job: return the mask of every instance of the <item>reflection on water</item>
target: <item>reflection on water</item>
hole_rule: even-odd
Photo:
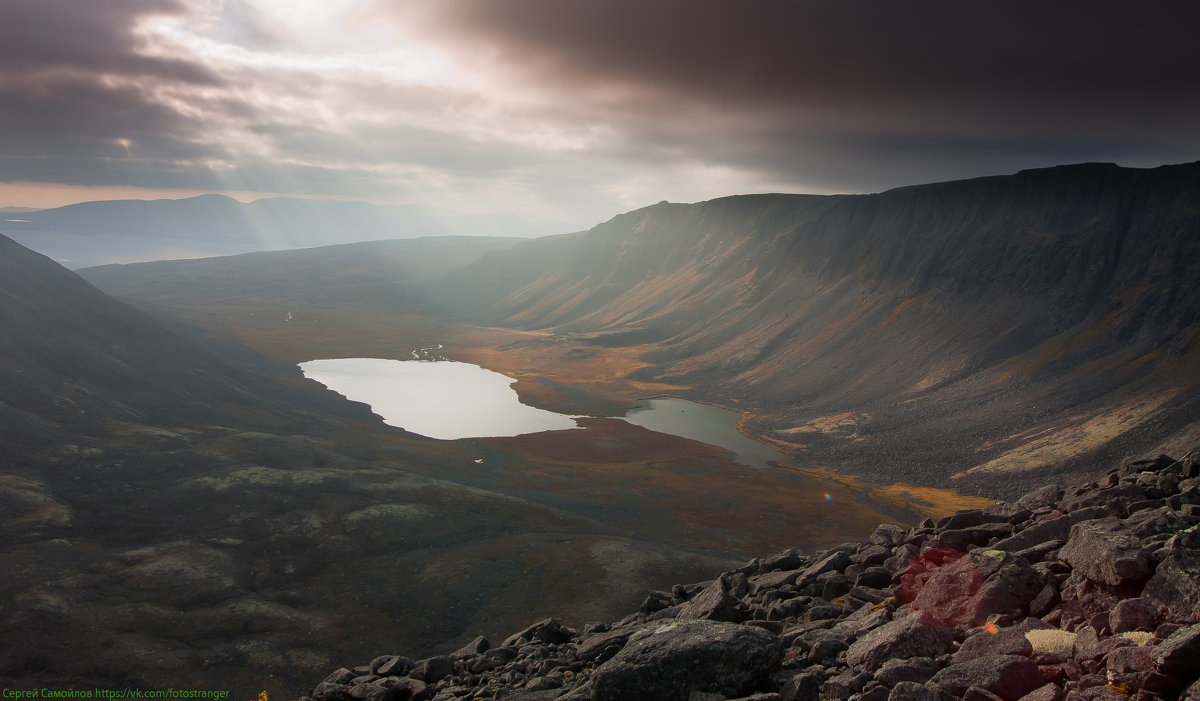
[[[433,439],[508,436],[579,427],[572,417],[523,405],[511,386],[516,380],[471,364],[445,360],[427,361],[404,361],[370,358],[344,358],[307,361],[299,365],[305,375],[354,401],[366,403],[389,424]],[[755,467],[766,467],[783,456],[767,445],[748,438],[737,430],[739,413],[678,398],[646,399],[620,419],[657,432],[671,434],[722,447],[734,453],[736,462]],[[421,348],[421,356],[434,357],[438,348]]]
[[[300,365],[304,375],[353,400],[366,403],[389,424],[430,438],[447,439],[492,436],[511,436],[550,430],[574,429],[578,427],[572,417],[521,404],[511,386],[516,380],[471,364],[448,361],[427,362],[364,358],[310,360]]]
[[[676,398],[665,397],[640,401],[640,406],[627,412],[623,420],[656,431],[684,437],[725,448],[735,453],[737,462],[754,467],[767,467],[772,462],[781,460],[783,456],[768,445],[749,438],[738,431],[736,425],[741,416],[737,412]]]

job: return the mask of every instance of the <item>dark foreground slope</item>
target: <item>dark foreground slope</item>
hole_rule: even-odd
[[[1126,464],[1097,482],[1067,490],[1049,485],[1010,503],[1001,502],[909,528],[881,524],[867,539],[816,552],[786,551],[723,573],[713,580],[650,592],[639,610],[614,623],[594,623],[576,631],[551,618],[518,631],[494,646],[485,637],[451,653],[417,661],[391,653],[331,673],[300,701],[504,699],[511,701],[626,701],[634,698],[661,701],[816,701],[820,699],[857,699],[861,701],[953,701],[959,699],[1016,701],[1200,699],[1200,452],[1176,461],[1166,456]]]
[[[698,397],[739,406],[756,414],[749,427],[813,461],[918,483],[945,483],[997,493],[1020,488],[1024,480],[1059,476],[1105,459],[1165,445],[1177,450],[1198,438],[1200,353],[1200,163],[1141,170],[1088,164],[852,196],[755,195],[685,205],[664,203],[625,214],[587,232],[526,242],[463,267],[435,308],[479,321],[586,337],[601,348],[650,344],[639,379],[693,386]]]
[[[531,608],[578,606],[598,612],[616,609],[638,596],[639,581],[667,581],[680,569],[698,574],[723,567],[729,558],[632,536],[633,527],[607,525],[579,514],[453,482],[452,476],[474,468],[479,449],[420,439],[382,425],[369,411],[303,380],[295,367],[279,367],[247,352],[210,340],[205,352],[50,261],[0,237],[0,624],[0,686],[12,689],[120,688],[231,689],[239,699],[300,686],[333,660],[401,641],[424,650],[498,627],[518,625]]]

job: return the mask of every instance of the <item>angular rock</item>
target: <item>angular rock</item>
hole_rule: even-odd
[[[972,635],[963,641],[954,658],[956,663],[965,661],[986,655],[1002,654],[1007,655],[1018,655],[1028,657],[1033,655],[1033,647],[1020,628],[1015,626],[1010,626],[990,633],[985,630]]]
[[[908,616],[887,623],[861,637],[847,650],[846,661],[850,666],[873,672],[889,659],[902,659],[914,657],[937,657],[948,649],[953,639],[952,631],[946,628],[929,625],[922,621],[920,616]]]
[[[1069,516],[1064,515],[1035,523],[1019,531],[1010,537],[1005,538],[989,546],[994,549],[1015,552],[1037,546],[1048,541],[1059,540],[1066,541],[1069,535],[1071,523]]]
[[[1111,631],[1118,634],[1133,631],[1152,631],[1158,626],[1159,620],[1158,610],[1154,605],[1144,599],[1139,598],[1135,599],[1126,599],[1117,603],[1108,616],[1108,625]]]
[[[435,683],[450,675],[453,671],[453,663],[447,656],[436,656],[418,662],[415,668],[411,671],[410,676],[416,679],[429,683]]]
[[[751,593],[757,594],[761,592],[777,589],[784,586],[794,584],[801,573],[801,570],[792,570],[788,571],[775,571],[749,578],[750,589]]]
[[[1200,677],[1200,623],[1178,630],[1154,648],[1154,659],[1158,672],[1182,678],[1193,678]]]
[[[1146,509],[1133,514],[1125,520],[1127,525],[1135,536],[1144,540],[1163,534],[1172,534],[1184,529],[1187,525],[1177,512],[1166,507],[1151,509]]]
[[[1140,689],[1144,680],[1155,668],[1152,650],[1141,646],[1129,646],[1112,650],[1106,657],[1106,674],[1109,684],[1135,691]]]
[[[1062,701],[1065,697],[1065,691],[1059,686],[1053,683],[1049,683],[1021,697],[1020,701]]]
[[[1164,619],[1185,623],[1200,623],[1200,526],[1194,526],[1173,536],[1167,543],[1167,555],[1158,565],[1153,576],[1147,583],[1143,591],[1143,598],[1156,606]]]
[[[1006,552],[995,550],[977,550],[935,570],[918,592],[911,606],[921,617],[934,624],[954,627],[978,625],[993,613],[1027,613],[1029,602],[1041,591],[1043,584],[1040,575],[1025,562]]]
[[[1051,506],[1056,506],[1063,497],[1063,492],[1062,488],[1056,485],[1048,485],[1028,493],[1017,500],[1016,505],[1021,508],[1035,510],[1042,507]]]
[[[889,547],[894,547],[903,542],[906,534],[906,530],[898,525],[892,524],[880,524],[868,537],[868,542],[878,545]]]
[[[932,683],[953,695],[962,696],[970,686],[977,686],[998,695],[1007,701],[1014,701],[1044,685],[1045,681],[1036,664],[1028,658],[1011,655],[987,655],[963,662],[956,662],[935,674]]]
[[[893,687],[888,697],[888,701],[957,701],[956,697],[936,687],[907,681],[901,681]]]
[[[692,691],[720,693],[733,698],[754,691],[777,666],[782,658],[782,645],[777,637],[759,628],[704,620],[676,622],[643,629],[633,636],[621,651],[595,670],[593,677],[593,701],[615,701],[637,698],[653,698],[665,701],[686,701]]]
[[[926,683],[938,670],[937,662],[931,658],[925,657],[887,660],[875,673],[875,680],[886,686],[892,687],[901,682],[911,682]]]
[[[1156,472],[1175,463],[1174,459],[1164,454],[1161,454],[1154,458],[1125,461],[1119,469],[1118,474],[1122,477],[1134,475],[1144,472]]]
[[[820,575],[826,572],[844,570],[851,562],[849,554],[843,550],[838,549],[831,552],[823,558],[800,572],[795,582],[799,586],[803,587],[815,582]]]
[[[524,643],[535,641],[554,644],[569,642],[575,636],[577,632],[563,626],[555,618],[549,618],[534,624],[510,636],[503,642],[502,647],[514,647]]]
[[[1130,532],[1122,520],[1110,517],[1077,523],[1072,527],[1067,543],[1058,556],[1091,581],[1114,586],[1146,579],[1150,575],[1149,558],[1139,539]]]
[[[675,617],[681,619],[701,619],[718,621],[735,622],[740,621],[741,617],[735,609],[735,600],[729,595],[729,582],[726,575],[721,575],[699,594],[686,604],[681,607]]]
[[[848,669],[827,680],[821,688],[821,698],[844,700],[849,698],[863,689],[867,683],[871,681],[871,675],[859,672],[852,669]]]
[[[781,701],[818,701],[820,697],[820,690],[825,678],[820,672],[812,671],[802,671],[782,685],[780,693]]]
[[[678,603],[675,597],[669,592],[654,590],[649,592],[639,607],[640,612],[646,614],[653,613],[665,609]]]

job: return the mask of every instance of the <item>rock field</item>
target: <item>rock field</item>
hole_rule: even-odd
[[[709,581],[650,592],[638,611],[617,622],[588,624],[579,632],[550,619],[533,624],[494,646],[482,637],[451,653],[415,661],[401,655],[382,655],[361,666],[337,669],[300,701],[453,701],[459,699],[602,701],[649,699],[665,701],[807,701],[826,698],[871,701],[1076,701],[1110,699],[1200,699],[1200,450],[1176,460],[1166,456],[1128,462],[1097,482],[1065,490],[1051,484],[1010,503],[1000,502],[908,528],[882,524],[865,540],[814,553],[787,551],[751,562]]]

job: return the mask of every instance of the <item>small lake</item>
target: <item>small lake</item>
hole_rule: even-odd
[[[783,456],[768,445],[745,436],[736,427],[741,415],[737,412],[717,407],[700,404],[680,398],[664,397],[641,400],[640,406],[630,410],[621,418],[630,423],[652,430],[688,438],[727,449],[736,454],[735,461],[752,467],[769,467],[771,462],[783,460]]]
[[[517,380],[472,364],[443,360],[398,360],[367,358],[317,359],[298,364],[305,376],[354,401],[366,403],[388,424],[431,438],[446,439],[511,436],[548,431],[580,428],[573,417],[524,405],[511,385]],[[766,467],[784,457],[767,445],[744,436],[736,427],[741,415],[737,412],[677,398],[666,397],[643,400],[620,419],[645,428],[718,446],[735,453],[735,462],[754,467]]]
[[[511,386],[517,380],[472,364],[449,361],[404,361],[370,358],[317,359],[299,364],[305,376],[354,401],[366,403],[389,424],[430,438],[449,439],[490,436],[513,436],[536,432],[579,428],[572,417],[520,404],[517,393]]]

